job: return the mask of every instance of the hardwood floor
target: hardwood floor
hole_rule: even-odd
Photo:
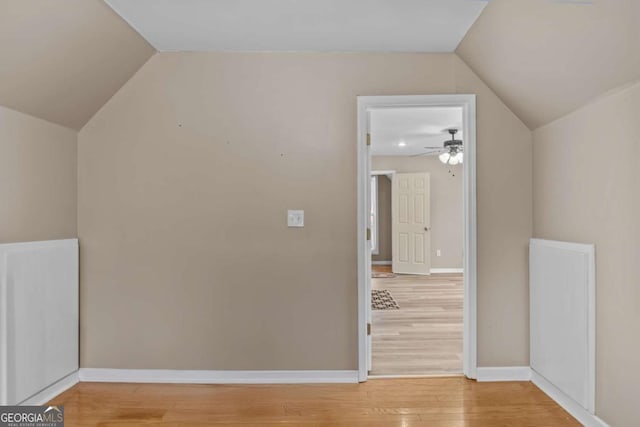
[[[394,278],[372,278],[372,289],[388,289],[399,306],[399,310],[372,310],[372,369],[369,375],[449,375],[462,373],[463,302],[463,276],[459,274],[434,274],[430,276],[408,275],[398,275]],[[374,271],[389,272],[390,266],[374,266]]]
[[[502,427],[580,426],[580,424],[541,391],[529,382],[478,383],[461,377],[451,378],[396,379],[379,379],[360,384],[310,385],[207,385],[80,383],[51,401],[50,404],[64,405],[66,426],[99,426],[103,427],[156,426],[254,425],[259,426],[278,424],[302,426],[359,426]]]

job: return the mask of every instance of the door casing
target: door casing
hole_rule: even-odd
[[[369,222],[371,159],[370,146],[367,145],[367,135],[369,131],[369,112],[374,109],[394,108],[441,107],[459,106],[463,110],[463,132],[465,140],[463,171],[464,191],[464,254],[463,258],[464,276],[463,333],[463,373],[467,377],[475,380],[477,368],[477,244],[476,157],[476,96],[472,94],[439,95],[373,96],[357,96],[357,235],[358,265],[358,377],[361,382],[366,381],[368,376],[368,362],[370,358],[370,341],[367,334],[371,300],[371,251],[367,239],[367,230],[370,226]]]

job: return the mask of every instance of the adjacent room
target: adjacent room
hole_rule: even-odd
[[[463,192],[463,166],[464,146],[462,127],[463,116],[461,107],[387,108],[370,111],[371,157],[371,183],[372,323],[372,365],[368,376],[418,376],[463,375],[463,255],[464,251]]]
[[[226,425],[498,427],[541,426],[635,427],[639,425],[640,279],[640,0],[0,0],[0,427],[101,426]]]

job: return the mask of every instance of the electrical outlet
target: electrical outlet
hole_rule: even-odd
[[[441,256],[441,251],[442,250],[438,249],[436,251],[436,256],[439,257]]]

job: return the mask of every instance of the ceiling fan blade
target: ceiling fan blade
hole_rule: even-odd
[[[426,152],[413,155],[409,156],[411,157],[414,157],[430,155],[435,155],[439,154],[443,152],[447,152],[448,150],[441,148],[437,148],[439,149],[433,149],[430,151],[426,151]]]

